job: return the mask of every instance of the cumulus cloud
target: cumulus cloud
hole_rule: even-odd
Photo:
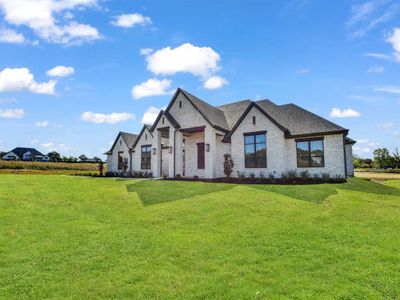
[[[203,85],[204,88],[209,89],[211,90],[220,88],[224,85],[228,84],[228,82],[225,78],[218,76],[212,76],[205,81]]]
[[[134,13],[132,14],[123,14],[115,17],[115,20],[111,22],[113,25],[126,28],[130,28],[135,26],[136,25],[141,25],[143,26],[152,24],[151,18],[146,16],[144,16],[138,13]]]
[[[23,117],[25,114],[24,110],[22,109],[0,109],[0,117],[3,118],[14,118],[18,119]]]
[[[4,14],[4,20],[10,24],[17,26],[28,26],[38,37],[51,43],[70,44],[79,44],[83,42],[91,41],[102,38],[97,29],[87,24],[80,24],[73,20],[72,10],[97,6],[97,0],[42,0],[38,1],[26,0],[0,0],[0,8]]]
[[[386,85],[388,86],[383,86],[375,88],[375,91],[382,92],[397,94],[400,94],[400,86]]]
[[[174,48],[169,47],[163,48],[151,53],[145,54],[147,63],[147,69],[157,75],[173,75],[177,73],[190,73],[195,76],[199,76],[203,78],[207,78],[220,69],[218,63],[220,59],[220,55],[211,48],[209,47],[196,47],[189,43],[186,43]]]
[[[355,117],[359,117],[360,115],[360,113],[352,109],[344,109],[342,110],[338,108],[333,108],[330,114],[330,117],[335,118],[344,118]]]
[[[131,120],[135,120],[135,115],[130,113],[122,112],[124,113],[116,113],[114,112],[110,114],[96,113],[95,113],[91,111],[86,111],[88,112],[84,112],[81,116],[81,120],[86,122],[90,122],[98,124],[104,123],[113,124],[125,121]]]
[[[171,87],[171,81],[167,79],[160,80],[156,79],[148,79],[148,80],[140,84],[136,85],[132,88],[131,94],[133,98],[134,99],[138,99],[151,96],[155,96],[171,94],[172,92],[173,91],[169,90]]]
[[[161,110],[162,109],[157,108],[153,106],[152,106],[147,109],[147,110],[144,114],[141,121],[142,124],[152,125],[156,119],[158,115]]]
[[[51,80],[47,82],[37,83],[34,79],[34,77],[30,70],[26,68],[6,68],[0,72],[0,92],[8,92],[29,91],[33,93],[42,94],[55,95],[55,86],[58,81]]]
[[[0,28],[0,42],[5,43],[18,44],[22,44],[26,42],[26,40],[23,34],[17,32],[11,29],[4,28]]]
[[[384,71],[384,67],[378,66],[372,66],[374,67],[370,67],[367,71],[367,72],[372,73],[383,73]]]
[[[43,143],[40,145],[46,149],[46,151],[47,151],[51,152],[49,151],[65,152],[69,151],[73,149],[72,147],[68,146],[65,144],[57,144],[53,142],[46,142],[48,143]]]
[[[48,127],[49,123],[49,122],[45,120],[46,121],[39,121],[35,123],[36,128],[37,127],[41,127],[43,128]]]
[[[59,66],[57,66],[47,71],[46,74],[53,77],[65,77],[71,75],[75,73],[75,71],[73,67]]]
[[[394,56],[396,60],[396,61],[400,62],[400,28],[395,28],[390,36],[388,37],[387,42],[391,43],[395,52],[394,51]]]

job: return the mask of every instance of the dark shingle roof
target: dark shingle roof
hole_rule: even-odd
[[[122,136],[123,139],[129,148],[133,145],[137,138],[137,136],[138,135],[129,133],[123,132],[119,132],[110,150],[104,153],[106,155],[112,154],[112,150],[113,150],[120,136]]]
[[[188,92],[181,89],[181,91],[188,99],[200,112],[207,121],[211,123],[211,125],[220,129],[222,129],[226,131],[229,131],[229,127],[223,111],[213,106],[191,94]]]
[[[312,113],[294,104],[278,105],[275,104],[269,100],[263,100],[255,102],[266,112],[283,127],[287,129],[290,135],[294,136],[320,133],[346,131],[346,129],[334,123]]]
[[[356,143],[356,141],[346,136],[345,139],[345,144],[352,144],[352,145]]]
[[[15,153],[17,155],[21,158],[25,153],[29,151],[30,152],[35,156],[43,156],[43,154],[37,150],[33,148],[31,148],[17,147],[10,151],[11,152]]]
[[[243,113],[251,103],[251,100],[245,100],[237,102],[219,106],[216,107],[220,110],[223,111],[229,130],[231,130],[238,120],[239,120]]]

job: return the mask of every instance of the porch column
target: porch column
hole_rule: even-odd
[[[206,126],[204,133],[205,145],[205,178],[214,178],[216,173],[216,133],[215,129],[210,126]],[[206,150],[208,149],[209,151]]]
[[[180,175],[182,176],[182,167],[183,161],[182,163],[183,157],[183,134],[179,131],[176,132],[175,149],[175,176],[179,174]]]
[[[155,130],[154,133],[154,143],[151,147],[156,149],[155,152],[156,153],[154,156],[153,152],[153,149],[152,150],[152,165],[153,177],[160,177],[161,175],[160,171],[161,163],[161,133],[159,130]]]
[[[173,178],[174,176],[174,171],[175,159],[174,152],[176,149],[176,144],[174,136],[175,130],[172,126],[170,127],[169,128],[169,146],[171,147],[173,147],[168,150],[168,157],[169,155],[168,163],[169,161],[168,170],[168,177]]]

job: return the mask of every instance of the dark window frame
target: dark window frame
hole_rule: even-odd
[[[266,135],[267,131],[258,131],[254,132],[243,133],[244,139],[244,164],[246,169],[254,169],[267,168],[268,163],[267,162],[267,137]],[[253,145],[254,153],[254,157],[251,163],[255,164],[253,165],[255,166],[249,166],[249,162],[246,158],[246,146],[250,146],[248,145]],[[265,151],[265,156],[263,157],[258,157],[257,154],[257,145],[264,145]],[[259,135],[264,135],[265,141],[263,142],[257,142],[257,136],[261,136]],[[246,145],[246,137],[250,137],[248,136],[253,136],[253,142],[251,143],[247,143]],[[256,159],[264,159],[264,163],[260,165],[257,162],[259,161]]]
[[[151,154],[152,152],[151,145],[142,145],[141,148],[141,169],[144,170],[150,170],[151,168]]]
[[[296,151],[297,167],[300,168],[323,168],[325,167],[325,163],[324,138],[322,137],[317,137],[319,138],[298,139],[295,140],[296,144]],[[316,141],[321,142],[322,146],[322,155],[312,155],[311,150],[311,143]],[[302,154],[304,155],[299,154],[298,142],[299,143],[308,143],[308,154],[306,155]],[[299,157],[304,157],[308,158],[308,166],[300,166],[299,163]],[[312,165],[312,157],[318,157],[322,158],[322,164],[320,165]]]

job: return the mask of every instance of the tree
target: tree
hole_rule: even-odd
[[[87,161],[88,159],[86,155],[84,154],[83,154],[78,157],[80,161]]]
[[[379,148],[375,150],[374,149],[373,155],[374,153],[374,161],[377,167],[381,169],[382,168],[386,167],[388,164],[390,159],[390,155],[388,149],[384,148]]]
[[[50,152],[46,155],[48,156],[50,161],[53,162],[60,162],[62,160],[60,154],[58,152],[54,151]]]
[[[226,175],[227,179],[229,179],[232,172],[233,171],[234,163],[230,154],[224,154],[224,164],[223,162],[224,170],[224,174]]]
[[[399,149],[396,147],[395,151],[393,153],[393,160],[395,165],[393,166],[396,168],[400,168],[400,156]]]

